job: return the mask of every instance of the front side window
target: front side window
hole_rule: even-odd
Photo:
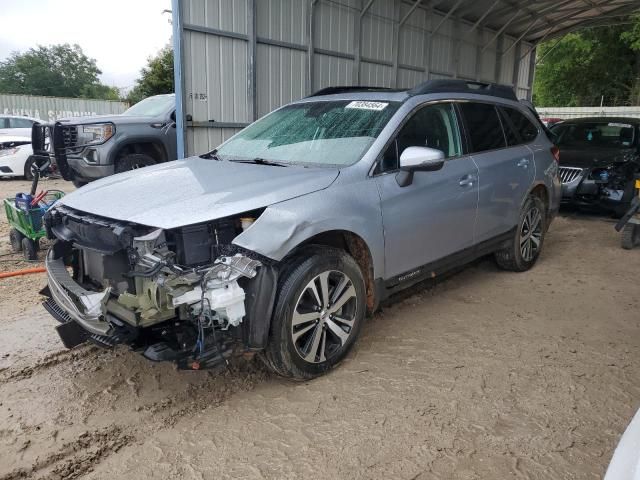
[[[459,130],[453,105],[448,103],[425,106],[419,110],[406,122],[385,152],[376,171],[378,173],[399,169],[399,159],[403,151],[409,147],[427,147],[440,150],[444,153],[446,158],[456,157],[462,155],[462,150]]]
[[[460,105],[471,144],[471,148],[474,153],[498,149],[506,147],[506,141],[496,107],[490,104],[466,102]]]
[[[559,147],[580,148],[627,148],[632,146],[634,142],[635,130],[633,125],[621,122],[612,121],[610,122],[591,122],[569,123],[564,122],[553,127],[552,130],[556,137],[556,143]]]
[[[217,149],[216,154],[224,160],[252,160],[259,159],[288,164],[302,164],[320,166],[349,166],[359,161],[382,131],[399,106],[396,102],[360,101],[348,101],[324,101],[303,103],[286,106],[266,116],[247,127]]]

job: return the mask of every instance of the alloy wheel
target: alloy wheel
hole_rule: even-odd
[[[532,207],[526,214],[521,225],[520,236],[520,251],[523,259],[527,262],[532,261],[537,255],[539,251],[542,238],[542,216],[540,210],[536,207]]]
[[[337,354],[347,342],[353,330],[357,312],[357,297],[354,285],[350,278],[342,272],[331,270],[322,273],[316,276],[305,286],[296,303],[291,322],[291,337],[297,353],[304,360],[310,363],[321,363]]]

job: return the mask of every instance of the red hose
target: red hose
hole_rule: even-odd
[[[2,278],[6,278],[30,274],[41,273],[46,272],[46,269],[43,267],[37,267],[35,268],[26,269],[10,272],[8,272],[0,273],[0,279]]]

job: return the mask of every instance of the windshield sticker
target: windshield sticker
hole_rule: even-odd
[[[384,102],[362,101],[353,101],[344,108],[349,109],[359,109],[368,110],[381,111],[385,109],[389,104]]]
[[[612,127],[627,128],[632,128],[632,125],[628,124],[618,123],[608,123],[608,126]]]

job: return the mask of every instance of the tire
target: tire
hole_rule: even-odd
[[[32,170],[32,169],[34,165],[34,160],[31,156],[26,160],[24,168],[24,176],[25,180],[29,180],[29,181],[33,180],[34,176]]]
[[[526,200],[521,211],[516,231],[508,247],[495,253],[496,264],[502,269],[510,271],[522,272],[530,269],[536,262],[542,249],[546,232],[546,209],[544,204],[538,196],[529,195]],[[530,233],[532,229],[529,226],[533,224],[533,234]],[[535,241],[537,238],[538,241],[537,246]]]
[[[622,218],[630,208],[632,200],[636,195],[635,180],[630,180],[626,185],[624,191],[620,204],[615,207],[612,212],[612,216],[616,219]]]
[[[116,163],[115,169],[115,173],[120,173],[156,164],[156,161],[151,156],[144,154],[128,154],[118,159]]]
[[[363,275],[355,260],[344,251],[328,247],[310,247],[288,265],[282,273],[278,288],[276,304],[271,324],[269,341],[262,358],[275,373],[287,377],[300,380],[313,378],[323,374],[339,363],[348,353],[358,336],[365,316],[366,302],[366,293]],[[332,311],[331,300],[335,306],[341,304],[336,310]]]
[[[640,228],[637,224],[627,223],[624,228],[622,232],[621,243],[622,249],[630,250],[634,248],[638,242],[640,235]]]
[[[22,239],[22,248],[25,260],[37,260],[37,250],[38,250],[36,242],[26,237]]]
[[[25,237],[21,232],[14,228],[11,228],[9,235],[11,247],[12,247],[12,251],[16,253],[22,251],[22,242]]]

